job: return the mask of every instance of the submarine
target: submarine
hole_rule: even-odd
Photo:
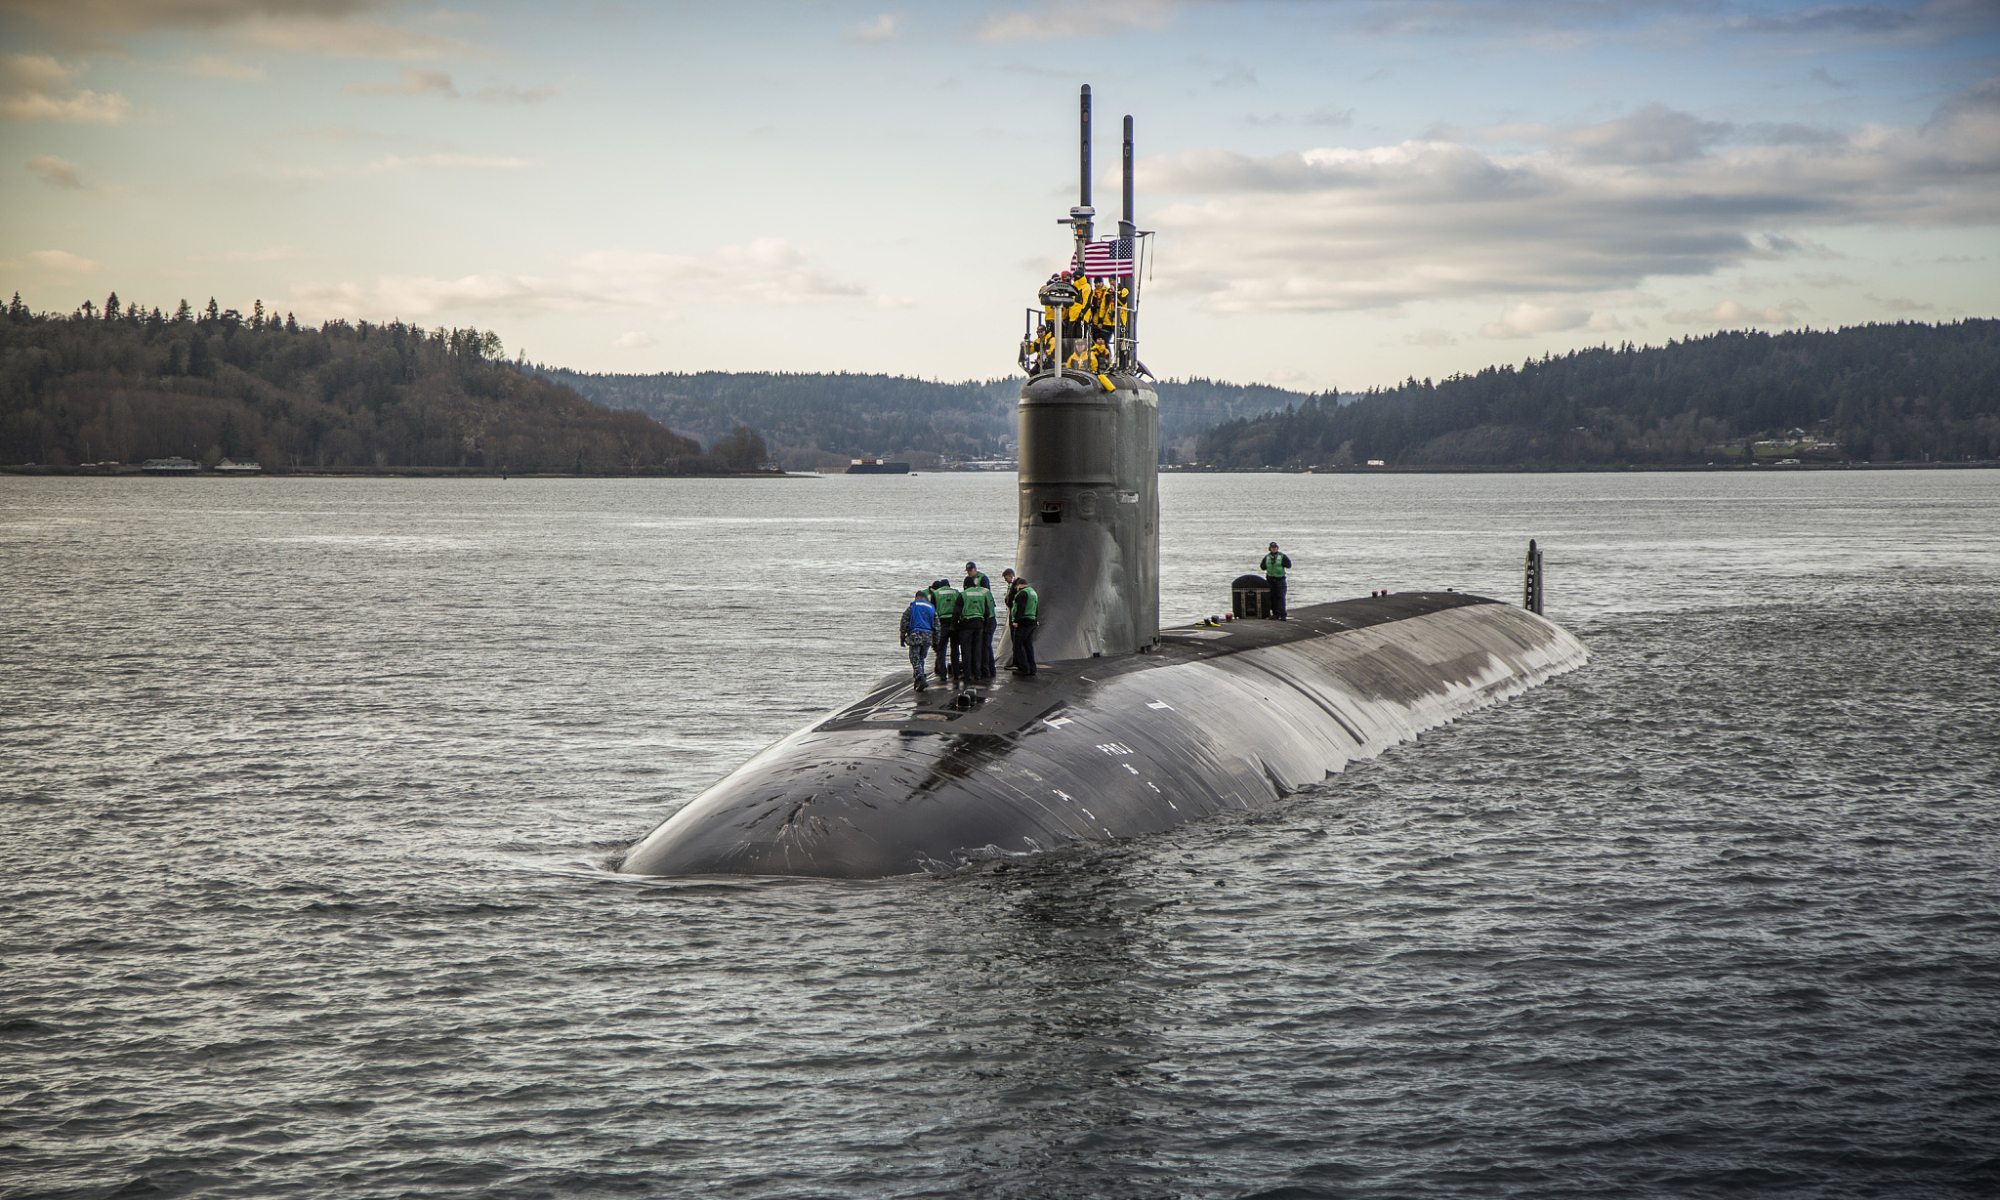
[[[1043,284],[1025,318],[1021,357],[1017,568],[1040,594],[1039,672],[920,692],[906,670],[889,674],[858,700],[772,744],[671,815],[623,856],[619,871],[646,876],[732,875],[867,878],[956,871],[977,862],[1144,836],[1224,813],[1255,810],[1465,714],[1510,698],[1588,661],[1581,641],[1542,615],[1541,552],[1531,544],[1522,607],[1458,591],[1393,593],[1293,608],[1289,616],[1159,628],[1158,398],[1138,351],[1138,311],[1148,235],[1134,224],[1132,117],[1124,118],[1122,210],[1115,237],[1097,238],[1091,196],[1090,88],[1081,89],[1080,200],[1063,219],[1073,245],[1070,266]]]

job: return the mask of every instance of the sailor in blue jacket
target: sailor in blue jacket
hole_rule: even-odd
[[[908,648],[914,675],[914,687],[920,691],[927,687],[926,662],[931,645],[938,631],[938,618],[926,590],[919,589],[901,619],[899,642]]]

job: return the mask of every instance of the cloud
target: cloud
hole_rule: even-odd
[[[82,123],[118,124],[132,114],[132,106],[122,95],[71,88],[77,70],[62,65],[52,57],[11,54],[0,58],[0,119],[19,121],[54,120]]]
[[[1427,328],[1405,338],[1406,343],[1434,347],[1453,345],[1458,341],[1457,336],[1446,330],[1439,328]]]
[[[226,262],[270,262],[291,260],[307,257],[307,253],[290,246],[276,246],[254,251],[231,251],[223,256]]]
[[[112,36],[175,29],[220,33],[242,44],[280,53],[314,53],[327,56],[396,59],[440,59],[482,54],[481,48],[464,41],[363,19],[370,13],[394,6],[393,0],[4,0],[5,9],[35,20],[54,36],[75,47],[105,48]]]
[[[1218,89],[1234,89],[1258,86],[1258,80],[1254,71],[1240,63],[1231,65],[1222,75],[1211,81],[1211,87]]]
[[[1029,9],[1004,10],[991,15],[978,31],[980,41],[1038,40],[1101,37],[1136,29],[1158,29],[1174,22],[1182,5],[1175,0],[1102,0],[1096,3],[1079,3],[1072,0],[1051,0]]]
[[[1330,127],[1348,127],[1352,125],[1353,109],[1335,109],[1330,106],[1323,106],[1307,114],[1302,118],[1306,124]]]
[[[1791,7],[1790,11],[1754,16],[1738,15],[1750,5],[1717,4],[1703,0],[1430,0],[1403,0],[1370,6],[1357,31],[1380,36],[1462,36],[1481,29],[1511,34],[1528,45],[1571,47],[1615,27],[1654,23],[1654,32],[1681,38],[1700,34],[1797,36],[1807,34],[1880,42],[1931,42],[1968,34],[1990,33],[1992,0],[1921,0],[1917,4],[1837,3]]]
[[[496,104],[526,104],[539,103],[557,96],[557,91],[553,87],[541,86],[524,89],[508,86],[494,86],[485,88],[473,94],[473,99],[481,103]]]
[[[870,21],[863,24],[846,28],[843,32],[843,36],[846,40],[865,43],[885,41],[895,37],[898,31],[898,18],[887,12],[878,15]]]
[[[449,74],[442,70],[404,68],[401,73],[401,81],[396,83],[376,81],[351,84],[341,89],[343,94],[377,97],[411,96],[436,93],[446,99],[456,99],[460,94],[454,85]]]
[[[1514,155],[1489,154],[1458,141],[1433,139],[1363,149],[1316,149],[1259,157],[1211,147],[1141,161],[1137,179],[1144,194],[1179,197],[1148,216],[1160,232],[1160,287],[1197,298],[1205,310],[1241,312],[1377,309],[1434,299],[1568,297],[1547,303],[1568,313],[1598,307],[1576,298],[1638,287],[1651,276],[1698,276],[1747,262],[1834,256],[1802,231],[1855,224],[1952,228],[2000,223],[2000,82],[1990,81],[1948,100],[1920,127],[1869,125],[1829,143],[1778,145],[1729,145],[1713,123],[1654,106],[1596,127],[1550,131],[1545,148]],[[1494,327],[1516,337],[1519,325],[1503,318]]]
[[[394,60],[435,60],[490,56],[475,43],[378,23],[302,17],[272,18],[259,17],[231,27],[230,36],[244,45],[274,53],[316,53],[324,56]]]
[[[307,16],[322,19],[340,19],[366,10],[384,7],[384,0],[6,0],[5,8],[34,19],[48,28],[95,33],[141,32],[163,28],[217,28],[254,18]]]
[[[1554,306],[1547,306],[1524,302],[1512,305],[1503,312],[1499,321],[1482,325],[1480,335],[1485,338],[1498,339],[1520,338],[1542,333],[1565,331],[1582,327],[1592,318],[1589,310]]]
[[[1671,323],[1682,324],[1697,323],[1727,325],[1751,325],[1756,324],[1789,325],[1794,319],[1793,315],[1783,307],[1775,306],[1753,309],[1734,301],[1724,301],[1707,310],[1669,311],[1664,318]]]
[[[224,57],[211,55],[199,57],[189,62],[184,69],[190,73],[210,77],[246,82],[263,82],[269,77],[263,68],[240,63]]]
[[[791,307],[864,298],[868,293],[860,286],[837,280],[814,266],[803,252],[781,239],[768,238],[743,246],[729,246],[703,257],[603,250],[563,260],[551,275],[487,271],[451,279],[399,276],[382,276],[372,284],[309,284],[293,287],[294,297],[339,317],[418,317],[454,310],[502,311],[519,313],[627,309],[668,313],[679,308],[739,303],[773,307]]]
[[[652,334],[639,331],[626,331],[613,340],[613,345],[623,348],[645,348],[657,345],[659,341],[658,337]]]
[[[1631,116],[1569,131],[1558,137],[1557,144],[1579,159],[1594,163],[1643,164],[1675,162],[1698,157],[1706,147],[1731,131],[1728,124],[1705,121],[1654,102]]]
[[[93,273],[100,269],[100,265],[96,262],[65,251],[57,250],[31,251],[27,256],[31,262],[45,269],[66,273],[83,274]]]
[[[77,164],[55,156],[43,155],[30,160],[27,164],[27,169],[41,177],[43,181],[51,186],[75,189],[83,186],[77,171]]]
[[[438,152],[425,155],[407,156],[389,155],[370,163],[364,169],[367,174],[422,168],[514,170],[530,169],[535,165],[531,160],[512,156],[496,156]]]
[[[1745,32],[1791,37],[1801,34],[1844,35],[1866,41],[1929,42],[1965,35],[1990,34],[1993,15],[1992,0],[1924,0],[1915,4],[1825,4],[1725,22],[1728,27]]]
[[[1936,306],[1930,303],[1922,303],[1906,298],[1883,298],[1870,293],[1865,293],[1864,298],[1893,312],[1913,312],[1934,310]]]

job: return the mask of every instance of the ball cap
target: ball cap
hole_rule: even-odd
[[[968,570],[976,569],[977,563],[969,560],[965,565]]]
[[[1279,544],[1274,541],[1269,543],[1269,548],[1274,550],[1279,548]]]

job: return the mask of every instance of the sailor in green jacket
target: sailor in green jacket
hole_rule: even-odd
[[[936,644],[936,673],[940,680],[947,680],[953,675],[962,674],[962,662],[958,640],[960,600],[959,590],[950,587],[947,579],[938,579],[931,585],[930,593],[939,621],[940,630]],[[947,673],[947,657],[949,653],[950,673]]]
[[[1011,669],[1024,676],[1033,677],[1038,673],[1033,644],[1038,621],[1038,596],[1033,586],[1023,577],[1017,577],[1013,582],[1010,604],[1010,626],[1013,648],[1013,663]]]
[[[959,611],[962,664],[967,677],[974,680],[989,678],[993,675],[991,642],[995,621],[993,598],[989,588],[983,582],[984,576],[977,576],[974,582],[968,584],[961,593]]]
[[[1292,564],[1290,558],[1280,552],[1278,543],[1274,541],[1269,544],[1269,551],[1262,561],[1262,568],[1268,584],[1271,609],[1271,615],[1276,619],[1287,619],[1286,595],[1287,573]]]

